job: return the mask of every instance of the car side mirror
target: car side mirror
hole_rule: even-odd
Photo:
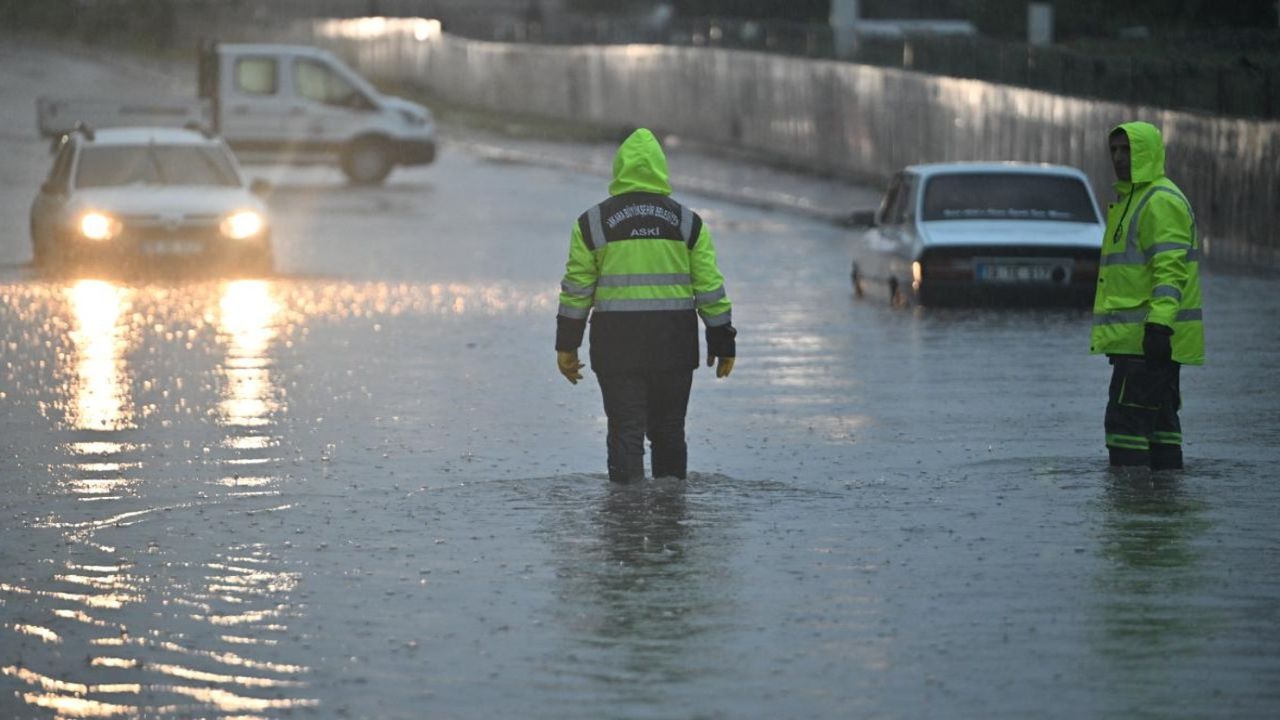
[[[845,222],[848,227],[865,228],[874,227],[876,224],[876,210],[856,210],[849,214]]]
[[[252,180],[249,187],[251,193],[259,197],[263,197],[271,193],[273,187],[270,181],[261,178],[257,178]]]

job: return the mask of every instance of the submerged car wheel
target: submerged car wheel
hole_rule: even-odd
[[[390,147],[385,141],[374,138],[369,138],[354,142],[344,154],[342,160],[342,169],[352,183],[358,185],[368,185],[379,184],[390,174],[393,164]]]

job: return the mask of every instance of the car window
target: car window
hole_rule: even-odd
[[[971,219],[1019,219],[1093,223],[1099,221],[1088,189],[1082,179],[1066,176],[992,172],[988,173],[960,173],[935,176],[928,181],[924,197],[923,219],[927,221]]]
[[[237,59],[235,65],[235,87],[238,92],[253,95],[273,95],[277,93],[278,88],[276,60],[271,58],[257,58],[247,57]]]
[[[68,183],[74,152],[74,143],[64,138],[60,145],[59,151],[51,168],[47,181],[60,188],[66,189]]]
[[[877,224],[883,224],[889,222],[896,204],[899,193],[901,188],[903,175],[900,173],[893,177],[877,212]]]
[[[87,147],[82,151],[76,173],[76,186],[80,188],[116,186],[135,184],[154,185],[237,186],[241,184],[233,165],[224,150],[216,147],[188,145],[137,145],[122,146]]]
[[[915,191],[916,177],[910,174],[904,174],[901,187],[893,210],[891,224],[903,224],[915,218]]]
[[[294,79],[296,92],[301,96],[320,103],[345,107],[366,108],[371,105],[361,92],[347,80],[327,66],[308,60],[297,60],[294,65]]]

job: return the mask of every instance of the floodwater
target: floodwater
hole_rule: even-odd
[[[348,189],[334,170],[249,169],[272,178],[278,272],[265,278],[43,276],[29,267],[24,213],[50,158],[30,127],[35,65],[81,92],[125,80],[78,55],[0,44],[4,163],[0,178],[0,717],[774,718],[1269,718],[1280,710],[1280,528],[1274,521],[1280,418],[1276,405],[1279,295],[1275,277],[1212,272],[1205,277],[1209,364],[1183,372],[1188,465],[1184,472],[1115,474],[1106,467],[1101,424],[1109,367],[1087,353],[1088,314],[1069,310],[896,308],[851,294],[848,232],[809,217],[729,202],[730,192],[685,195],[714,232],[739,328],[739,363],[726,381],[697,372],[688,423],[692,476],[617,487],[604,478],[604,418],[595,383],[565,384],[551,357],[556,294],[572,219],[604,193],[597,148],[524,143],[457,131],[437,165],[396,173],[385,189]],[[724,182],[722,161],[673,153],[673,175]],[[778,194],[813,197],[806,179],[743,168]],[[494,145],[528,158],[551,150],[579,164],[494,162]]]

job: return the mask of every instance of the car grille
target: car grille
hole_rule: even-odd
[[[122,240],[129,242],[144,242],[162,240],[180,240],[206,242],[215,242],[221,239],[219,228],[219,216],[208,214],[184,216],[180,219],[162,218],[153,215],[125,216],[121,218],[123,226]]]

